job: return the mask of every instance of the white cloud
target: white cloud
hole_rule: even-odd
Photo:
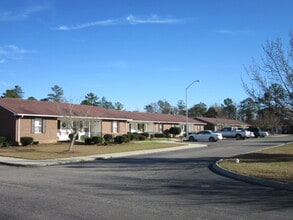
[[[131,15],[129,15],[124,18],[120,19],[113,19],[103,20],[85,23],[77,25],[67,26],[69,25],[61,25],[56,28],[58,30],[62,31],[66,31],[82,29],[90,27],[99,26],[119,25],[123,25],[144,24],[174,24],[179,23],[182,21],[178,19],[164,18],[162,18],[156,15],[154,15],[144,18],[139,17]]]
[[[7,45],[1,48],[0,46],[0,63],[4,63],[6,59],[21,59],[23,54],[26,54],[30,52],[30,51],[17,47],[19,46],[11,45]]]
[[[153,15],[149,17],[143,18],[138,17],[136,16],[130,15],[125,18],[125,20],[130,24],[173,24],[178,23],[181,21],[177,19],[166,18],[162,18],[156,15]]]
[[[112,20],[108,19],[110,20],[106,20],[90,22],[74,26],[60,25],[62,26],[57,27],[57,30],[65,31],[74,30],[82,29],[95,26],[102,26],[115,25],[116,23],[116,21],[114,20]]]
[[[49,9],[50,8],[49,5],[45,4],[41,5],[33,5],[20,11],[0,11],[0,21],[4,22],[11,21],[24,21],[28,19],[35,14]]]

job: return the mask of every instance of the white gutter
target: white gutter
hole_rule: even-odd
[[[15,114],[13,115],[18,116],[25,117],[23,116],[34,117],[43,117],[60,118],[70,118],[81,119],[79,118],[86,119],[90,119],[107,120],[113,120],[128,121],[132,121],[132,119],[126,118],[111,118],[97,117],[75,116],[67,116],[53,115],[49,115],[33,114]]]
[[[20,123],[22,118],[25,116],[21,115],[20,114],[20,118],[18,118],[18,123],[17,136],[17,142],[20,143],[20,138],[21,138],[20,134],[21,128],[20,127],[21,123]]]

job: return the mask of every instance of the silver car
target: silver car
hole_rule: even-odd
[[[221,133],[216,133],[210,130],[204,130],[197,133],[189,134],[188,136],[188,140],[191,141],[206,141],[215,142],[223,139],[223,137]]]

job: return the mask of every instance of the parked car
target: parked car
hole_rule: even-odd
[[[254,137],[253,132],[252,132],[245,130],[240,130],[234,127],[225,127],[219,131],[221,132],[223,137],[230,138],[236,138],[238,140],[248,138]]]
[[[248,131],[253,132],[253,133],[256,138],[259,137],[265,137],[269,135],[268,132],[262,130],[258,127],[252,127],[252,126],[248,128]]]
[[[269,133],[266,131],[262,131],[261,129],[260,133],[260,137],[265,137],[269,136]]]
[[[188,135],[188,140],[191,141],[206,141],[215,142],[223,139],[223,137],[221,133],[217,133],[210,130],[204,130],[197,133],[193,133]]]

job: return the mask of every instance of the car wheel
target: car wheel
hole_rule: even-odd
[[[209,140],[211,142],[216,142],[216,139],[212,137],[210,137]]]
[[[195,141],[195,138],[192,136],[190,136],[189,139],[189,141]]]
[[[236,140],[240,140],[243,139],[241,135],[239,134],[236,135]]]

